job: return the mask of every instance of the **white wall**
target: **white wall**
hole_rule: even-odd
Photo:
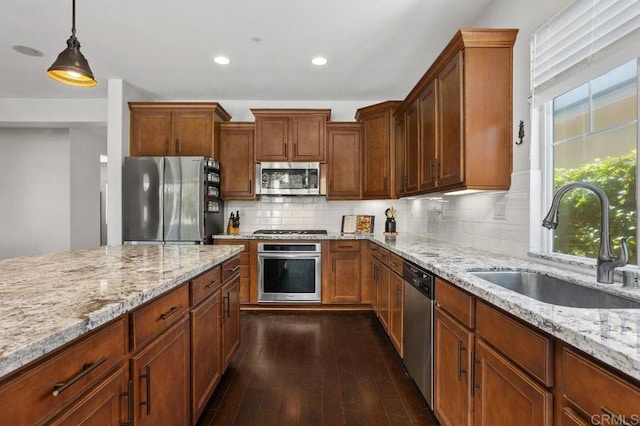
[[[70,173],[69,160],[70,154],[69,131],[65,129],[0,129],[0,258],[34,255],[49,252],[68,250],[70,246]]]
[[[219,102],[223,107],[232,117],[232,121],[254,121],[255,118],[249,109],[268,108],[294,108],[331,109],[331,121],[355,121],[355,114],[357,109],[377,103],[376,101],[279,101],[257,100],[220,100]]]
[[[100,245],[100,155],[106,155],[107,147],[106,128],[96,128],[70,129],[70,239],[70,249],[94,247]]]

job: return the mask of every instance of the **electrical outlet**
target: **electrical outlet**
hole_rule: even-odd
[[[505,203],[501,201],[502,202],[498,202],[495,204],[494,213],[494,219],[503,220],[507,219],[506,218],[506,207]]]

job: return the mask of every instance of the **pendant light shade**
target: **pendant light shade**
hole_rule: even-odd
[[[97,85],[97,83],[87,61],[80,51],[80,44],[75,35],[75,0],[73,0],[72,21],[72,33],[70,37],[67,41],[67,48],[59,54],[56,60],[47,71],[47,75],[53,79],[67,84],[84,87],[92,87]]]

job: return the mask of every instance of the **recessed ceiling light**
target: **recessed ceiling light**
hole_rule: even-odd
[[[314,57],[311,62],[315,65],[317,65],[319,66],[327,64],[327,59],[323,57]]]
[[[255,42],[260,42],[263,40],[259,37],[252,37],[251,40]]]
[[[223,56],[218,56],[214,58],[214,62],[221,65],[226,65],[230,63],[230,61],[227,57]]]
[[[40,57],[44,56],[44,53],[34,48],[33,48],[26,46],[18,45],[14,45],[13,48],[16,52],[29,56]]]

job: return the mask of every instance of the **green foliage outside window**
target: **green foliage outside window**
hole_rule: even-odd
[[[583,181],[594,184],[602,188],[608,196],[610,204],[610,231],[612,250],[615,255],[619,255],[619,238],[627,237],[630,254],[629,264],[638,264],[636,233],[637,220],[636,185],[636,150],[626,155],[598,160],[574,169],[566,169],[556,168],[554,172],[554,192],[567,183]],[[560,205],[559,225],[554,235],[554,251],[567,254],[597,259],[600,243],[600,201],[590,190],[574,189],[565,194]]]

